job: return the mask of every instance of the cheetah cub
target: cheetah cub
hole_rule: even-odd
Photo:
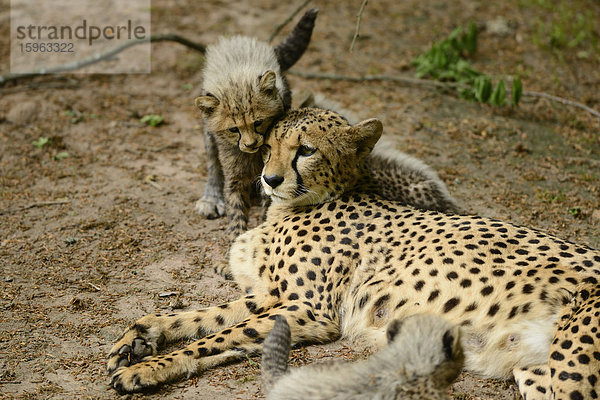
[[[205,145],[208,159],[208,177],[203,196],[196,204],[196,211],[208,218],[215,218],[228,214],[228,236],[233,239],[246,230],[249,207],[253,199],[260,198],[257,178],[262,167],[262,160],[259,150],[263,144],[265,135],[276,118],[284,114],[291,106],[291,93],[284,72],[300,58],[309,44],[318,10],[313,8],[305,13],[286,39],[275,47],[254,38],[239,36],[219,39],[218,43],[207,48],[203,77],[203,95],[194,100],[204,118]]]
[[[262,359],[263,392],[268,393],[267,398],[272,400],[331,399],[379,399],[384,400],[398,399],[443,400],[448,399],[448,387],[459,375],[464,359],[459,339],[460,335],[459,328],[452,325],[440,317],[429,314],[417,314],[401,320],[395,319],[388,325],[386,333],[388,345],[366,360],[353,363],[334,362],[317,364],[287,371],[287,361],[291,342],[289,325],[283,316],[277,316],[274,326],[264,343]]]

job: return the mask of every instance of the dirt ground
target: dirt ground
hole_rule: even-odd
[[[192,206],[202,193],[206,171],[201,124],[192,101],[200,92],[202,58],[200,54],[174,43],[153,44],[151,75],[74,75],[39,78],[0,87],[0,398],[31,399],[111,399],[120,397],[108,387],[105,359],[108,350],[127,325],[147,313],[192,309],[226,302],[240,295],[236,285],[215,275],[211,267],[226,255],[225,219],[207,221],[196,215]],[[403,151],[418,156],[436,169],[454,195],[468,211],[540,228],[570,240],[600,248],[600,122],[582,110],[526,97],[518,109],[494,109],[462,100],[449,93],[385,82],[359,83],[307,80],[291,75],[293,89],[320,91],[364,117],[379,117],[384,123],[386,135]],[[541,91],[569,98],[600,110],[600,3],[590,0],[509,0],[504,2],[383,0],[369,2],[362,17],[361,36],[353,53],[348,51],[361,1],[321,1],[312,2],[320,11],[311,46],[294,69],[351,75],[378,74],[413,76],[410,60],[458,26],[474,20],[479,28],[479,50],[472,59],[474,67],[493,76],[521,75],[525,90]],[[202,43],[213,43],[219,34],[239,33],[264,38],[297,6],[274,0],[235,1],[227,0],[181,1],[155,0],[152,6],[152,32],[175,32]],[[258,358],[251,358],[165,387],[155,394],[130,396],[134,398],[197,399],[260,398]],[[455,399],[518,399],[515,384],[464,374],[451,390]],[[368,353],[343,342],[293,351],[294,366],[332,357],[351,359],[365,358]],[[0,71],[8,72],[9,0],[0,0]],[[160,113],[166,122],[155,128],[139,123],[140,116]],[[33,143],[43,136],[52,139],[39,149]]]

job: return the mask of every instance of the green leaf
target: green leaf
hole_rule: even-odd
[[[519,77],[518,77],[513,80],[512,95],[511,93],[512,103],[514,107],[518,106],[518,104],[522,96],[522,83]]]
[[[141,118],[140,121],[141,122],[145,124],[150,126],[155,127],[159,125],[164,122],[164,118],[160,115],[150,114],[152,115],[146,115]]]
[[[57,153],[54,157],[54,159],[59,161],[69,157],[70,156],[68,152],[63,152],[65,151]]]
[[[501,107],[505,104],[505,100],[506,94],[505,85],[503,80],[500,80],[494,89],[491,95],[489,102],[492,105],[496,106]]]
[[[471,55],[475,53],[477,49],[477,30],[476,26],[474,22],[471,22],[470,26],[469,27],[469,31],[464,37],[463,41],[465,50]]]
[[[32,143],[35,147],[39,149],[43,148],[46,144],[49,144],[50,140],[49,138],[45,137],[40,137],[37,141],[33,141]]]
[[[489,76],[480,76],[475,78],[474,85],[474,90],[475,98],[481,103],[486,103],[489,99],[492,92],[492,85],[491,80]]]

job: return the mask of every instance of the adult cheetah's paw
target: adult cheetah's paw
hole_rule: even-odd
[[[151,367],[145,363],[144,363],[126,367],[119,367],[112,376],[110,385],[118,392],[121,394],[136,392],[149,391],[156,388],[160,383]]]
[[[108,355],[107,370],[109,374],[113,374],[117,369],[135,364],[141,361],[146,357],[156,354],[157,347],[161,341],[160,339],[154,342],[150,341],[138,336],[134,336],[137,332],[133,330],[129,330],[113,347]],[[162,343],[164,340],[161,335]]]
[[[229,267],[229,263],[227,262],[218,262],[214,267],[214,271],[225,279],[228,280],[233,280],[234,278]]]
[[[205,195],[195,203],[195,210],[201,215],[209,219],[213,219],[221,217],[226,215],[226,208],[224,200],[222,197]]]

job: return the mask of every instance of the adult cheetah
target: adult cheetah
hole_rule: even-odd
[[[263,186],[273,201],[264,224],[239,236],[231,248],[230,265],[234,277],[246,294],[237,300],[218,306],[175,314],[145,316],[130,327],[112,348],[108,362],[114,388],[123,392],[142,391],[260,350],[278,314],[290,323],[292,342],[327,342],[343,337],[384,344],[386,326],[393,320],[419,313],[437,314],[460,327],[466,368],[482,375],[504,378],[532,373],[520,386],[526,398],[597,398],[600,355],[598,347],[600,251],[571,243],[540,231],[482,217],[450,215],[432,211],[423,211],[382,199],[372,192],[361,165],[381,135],[382,124],[373,118],[350,127],[341,116],[329,111],[305,109],[292,112],[276,124],[267,140],[268,149],[262,176]],[[166,342],[195,337],[202,337],[184,348],[165,355],[156,355],[156,350]]]
[[[398,399],[409,400],[449,400],[448,387],[458,376],[463,365],[464,357],[459,339],[460,335],[459,327],[453,326],[439,316],[425,314],[411,315],[403,320],[392,320],[387,328],[386,335],[389,344],[376,354],[365,360],[352,363],[336,362],[319,363],[287,371],[287,361],[291,342],[289,326],[284,317],[278,315],[273,329],[265,341],[261,367],[263,379],[263,392],[268,393],[267,399],[280,400],[301,400],[306,399],[319,400],[346,399],[361,400],[373,399],[388,400]]]

